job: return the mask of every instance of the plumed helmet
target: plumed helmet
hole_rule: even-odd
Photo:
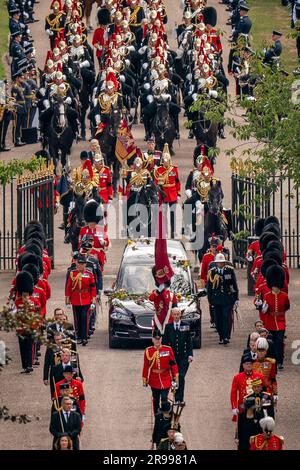
[[[98,22],[101,25],[108,25],[110,22],[111,24],[111,17],[109,9],[105,8],[100,8],[102,9],[99,9],[97,14]]]
[[[217,23],[217,12],[215,8],[213,7],[207,7],[202,10],[203,15],[203,21],[206,26],[208,24],[214,27]]]
[[[268,268],[266,275],[267,286],[271,289],[274,287],[281,289],[284,287],[285,275],[284,269],[281,266],[275,265]]]
[[[261,236],[264,227],[264,223],[265,219],[261,218],[255,222],[254,231],[254,232],[257,237]]]
[[[102,209],[100,205],[96,201],[92,199],[85,204],[84,211],[84,219],[87,223],[92,222],[99,223],[100,221],[103,217]]]
[[[23,271],[22,272],[18,273],[16,277],[16,291],[21,294],[25,293],[29,293],[29,295],[32,295],[34,286],[34,281],[32,276],[29,272]]]
[[[260,271],[263,277],[265,278],[266,276],[267,271],[271,266],[278,265],[277,261],[275,259],[271,258],[264,260],[261,266],[261,270]]]
[[[256,344],[256,348],[258,349],[262,349],[266,351],[269,349],[269,344],[266,338],[261,337],[257,339]]]
[[[274,223],[278,225],[279,227],[280,225],[279,220],[276,216],[272,215],[273,216],[268,216],[265,220],[265,226],[271,223]]]
[[[22,272],[28,272],[32,275],[34,284],[35,285],[37,284],[40,274],[39,270],[37,266],[33,264],[27,264],[23,266]]]
[[[263,417],[265,418],[260,419],[259,423],[262,430],[266,432],[272,432],[275,428],[275,422],[273,418],[269,416]]]
[[[266,248],[268,243],[271,241],[275,240],[279,240],[279,237],[275,234],[271,232],[263,232],[261,236],[259,242],[261,252],[262,251]]]

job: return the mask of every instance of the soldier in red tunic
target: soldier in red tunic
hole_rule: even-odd
[[[165,145],[162,155],[162,165],[157,168],[154,173],[154,180],[155,184],[160,186],[164,194],[162,202],[170,207],[171,236],[171,238],[174,238],[175,232],[175,217],[176,205],[180,200],[180,196],[181,186],[178,173],[178,167],[173,165],[171,160],[171,156],[169,150],[168,144]]]
[[[80,381],[73,378],[73,370],[71,365],[67,365],[64,370],[63,375],[64,375],[64,379],[56,383],[55,387],[56,389],[54,393],[53,398],[60,396],[60,385],[64,383],[68,383],[71,389],[72,395],[76,400],[81,412],[83,421],[84,421],[85,409],[85,397],[83,385]]]
[[[107,46],[108,37],[107,26],[111,21],[110,17],[110,13],[108,9],[102,8],[97,12],[99,26],[100,27],[96,28],[93,35],[92,44],[96,50],[96,56],[98,60],[100,68],[101,69],[103,64],[101,60]]]
[[[276,360],[273,358],[267,357],[267,353],[269,346],[267,339],[259,337],[256,342],[257,358],[253,365],[253,370],[263,375],[265,379],[266,392],[270,393],[273,397],[275,404],[277,401],[277,396],[278,392],[277,388],[276,369]]]
[[[262,429],[263,433],[255,436],[250,437],[250,450],[255,451],[263,450],[266,451],[277,451],[283,449],[284,439],[282,436],[278,436],[274,434],[275,422],[273,418],[269,416],[265,416],[267,417],[260,419],[259,423]]]
[[[166,402],[168,398],[168,394],[171,387],[178,388],[179,382],[178,366],[177,366],[174,353],[171,347],[162,345],[162,334],[156,329],[153,334],[153,345],[145,349],[144,356],[144,361],[142,377],[144,387],[150,386],[152,390],[153,404],[154,414],[156,414],[162,403]]]
[[[81,245],[82,241],[85,241],[85,235],[93,235],[94,239],[94,243],[93,248],[97,255],[98,260],[101,266],[104,266],[106,259],[106,251],[110,245],[107,233],[104,228],[97,224],[103,219],[103,211],[102,206],[95,201],[91,200],[86,203],[84,210],[84,219],[87,225],[80,230],[79,241],[79,250]]]
[[[252,242],[249,246],[247,251],[246,258],[248,262],[252,263],[257,256],[261,254],[260,249],[259,242],[259,238],[258,239]],[[256,238],[261,236],[263,230],[264,224],[265,219],[260,218],[255,222],[254,231]]]
[[[17,326],[16,331],[18,336],[21,360],[22,364],[22,369],[21,373],[31,373],[33,370],[32,366],[34,357],[34,341],[36,333],[40,325],[39,316],[41,305],[38,296],[33,296],[34,288],[34,283],[32,275],[28,272],[24,271],[17,274],[16,279],[16,295],[14,303],[17,309],[16,320],[17,318]],[[29,316],[29,314],[37,315],[36,323]]]
[[[285,276],[284,268],[275,265],[269,268],[266,275],[267,285],[270,290],[264,294],[263,298],[262,313],[265,327],[269,330],[270,334],[272,334],[275,347],[277,363],[279,369],[283,369],[284,345],[284,338],[286,327],[286,322],[285,313],[290,307],[290,301],[287,293],[282,290],[284,286]]]
[[[96,154],[94,158],[94,164],[96,169],[98,173],[99,181],[99,195],[105,204],[111,203],[113,198],[112,178],[110,169],[104,165],[104,160],[102,154]]]
[[[89,319],[89,312],[91,305],[96,303],[96,289],[94,276],[91,272],[86,270],[86,259],[84,255],[80,254],[76,262],[76,269],[71,271],[67,281],[65,293],[66,299],[66,305],[71,304],[73,308],[74,322],[78,340],[81,341],[83,346],[86,346],[87,342]]]
[[[252,381],[257,378],[261,379],[264,386],[264,378],[262,374],[253,371],[253,364],[254,360],[250,354],[245,354],[242,359],[242,363],[244,371],[234,376],[232,383],[230,399],[231,399],[231,403],[232,411],[233,416],[232,421],[236,422],[239,418],[239,415],[244,411],[242,406],[244,402],[244,398],[249,394],[253,392],[252,385]]]

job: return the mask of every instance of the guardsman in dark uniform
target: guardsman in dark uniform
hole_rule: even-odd
[[[282,53],[282,45],[280,39],[282,37],[282,33],[278,31],[274,30],[272,34],[272,40],[274,43],[274,45],[266,50],[265,56],[263,60],[263,64],[267,64],[272,66],[274,62],[277,58],[279,58]]]
[[[63,32],[66,19],[66,16],[64,12],[61,4],[61,0],[53,0],[50,7],[53,12],[48,15],[45,20],[45,32],[49,35],[50,39],[51,49],[53,49],[55,44],[55,37],[59,37],[61,30]]]
[[[263,432],[264,433],[254,436],[250,437],[250,450],[255,451],[263,450],[266,451],[274,451],[283,450],[284,440],[283,436],[278,436],[273,433],[275,426],[275,422],[273,418],[268,416],[263,418],[259,421],[260,426]]]
[[[25,60],[26,65],[27,65],[27,61],[25,51],[21,43],[22,39],[21,31],[17,31],[11,35],[11,39],[12,39],[9,50],[9,54],[12,59],[11,68],[11,74],[13,79],[13,74],[18,71],[18,64],[21,60]]]
[[[24,70],[21,69],[13,75],[14,82],[11,89],[11,94],[14,99],[15,97],[16,109],[16,119],[14,127],[13,140],[15,147],[19,147],[25,145],[21,140],[21,131],[22,127],[25,127],[26,118],[27,116],[25,102],[24,90],[22,85],[24,81]]]
[[[34,118],[36,114],[37,108],[37,101],[36,94],[38,91],[38,86],[36,80],[36,74],[35,69],[33,64],[29,64],[27,68],[28,70],[28,77],[26,81],[30,88],[30,95],[31,103],[30,112],[28,120],[28,127],[31,128],[33,124]]]
[[[80,253],[76,262],[76,269],[71,271],[66,284],[65,297],[66,295],[66,305],[71,304],[73,308],[74,322],[78,340],[81,341],[83,346],[87,346],[89,318],[89,312],[91,305],[96,303],[96,289],[94,275],[86,269],[86,257]]]
[[[218,253],[215,258],[216,265],[208,271],[208,277],[207,288],[208,302],[214,307],[216,327],[219,335],[219,344],[227,345],[229,342],[231,326],[231,317],[234,304],[237,306],[238,298],[239,293],[235,273],[233,267],[229,265],[225,265],[226,261],[225,257],[222,253]]]
[[[63,333],[56,331],[53,336],[53,342],[47,348],[45,353],[43,373],[43,379],[44,385],[48,386],[50,383],[50,392],[52,397],[54,392],[53,371],[53,367],[61,363],[61,357],[63,346]],[[50,342],[52,338],[49,338]]]
[[[11,98],[8,94],[8,85],[7,80],[3,80],[5,81],[0,81],[0,152],[8,151],[12,150],[6,146],[6,137],[10,121],[12,120],[15,109],[14,104]]]
[[[129,24],[131,32],[134,34],[139,48],[140,48],[143,37],[143,27],[142,29],[143,24],[142,23],[145,18],[145,14],[144,10],[142,6],[138,5],[138,0],[130,0],[129,3],[130,13]]]
[[[239,14],[240,18],[233,32],[232,36],[231,43],[236,44],[239,42],[239,39],[243,38],[243,46],[249,46],[249,34],[252,26],[252,22],[248,16],[248,12],[250,9],[246,4],[240,4],[240,10]],[[228,72],[231,73],[232,69],[232,64],[236,50],[233,46],[230,51],[228,65]]]
[[[159,330],[154,330],[153,335],[153,345],[145,349],[144,356],[144,362],[142,376],[144,387],[150,386],[152,391],[154,415],[156,414],[160,406],[164,403],[168,401],[168,394],[171,387],[177,388],[179,384],[179,378],[178,369],[172,348],[168,346],[162,345],[162,335]]]
[[[172,347],[178,368],[179,374],[179,386],[175,394],[175,401],[180,403],[184,401],[185,376],[188,370],[190,364],[193,360],[193,350],[192,341],[189,324],[181,320],[181,311],[178,307],[172,309],[173,323],[166,324],[163,340],[164,344]]]
[[[20,21],[21,12],[19,8],[15,7],[9,9],[9,17],[10,15],[9,23],[9,27],[10,33],[11,35],[16,32],[18,31],[19,32],[22,34],[22,29],[19,19]]]
[[[163,403],[155,416],[155,422],[153,430],[152,439],[152,443],[156,445],[156,449],[157,448],[161,440],[167,438],[168,432],[171,426],[172,422],[172,404],[168,401]]]

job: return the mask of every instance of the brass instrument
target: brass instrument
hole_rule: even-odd
[[[0,123],[3,120],[5,111],[8,111],[14,113],[16,112],[16,99],[13,97],[8,97],[7,102],[4,104],[0,104]]]
[[[212,80],[213,79],[211,83],[207,83],[206,81],[206,88],[211,89],[212,89],[217,85],[218,81],[216,77],[215,76],[211,76]]]

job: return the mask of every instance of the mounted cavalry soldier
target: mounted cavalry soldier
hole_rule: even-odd
[[[60,32],[64,30],[65,23],[66,19],[66,15],[63,11],[61,0],[53,0],[50,7],[52,11],[45,19],[45,32],[49,35],[50,39],[51,49],[54,49],[55,40],[58,36]]]
[[[96,106],[93,112],[95,116],[95,120],[98,127],[98,132],[102,132],[109,123],[110,113],[117,113],[119,114],[123,107],[123,101],[121,93],[118,92],[119,85],[116,78],[115,74],[111,72],[106,76],[105,85],[105,90],[100,93],[98,97],[98,101]]]

